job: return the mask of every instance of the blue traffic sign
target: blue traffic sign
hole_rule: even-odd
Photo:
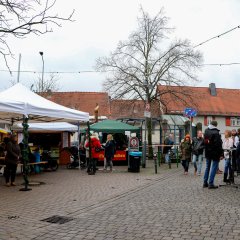
[[[193,108],[185,108],[184,112],[186,116],[191,117],[196,117],[197,115],[197,110]]]

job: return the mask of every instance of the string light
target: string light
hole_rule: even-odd
[[[89,70],[85,70],[83,71],[75,71],[77,72],[71,71],[73,72],[69,71],[65,71],[67,72],[61,71],[46,71],[43,73],[50,74],[76,74],[87,73],[91,73],[104,72],[102,71],[97,71]],[[39,71],[25,70],[20,70],[21,73],[29,73],[40,74],[43,72]],[[9,70],[1,70],[0,68],[0,72],[9,72]],[[13,70],[15,71],[10,71],[14,73],[19,72],[15,70]]]
[[[88,70],[85,70],[81,71],[72,72],[70,71],[63,72],[65,71],[54,71],[44,72],[47,74],[73,74],[90,73],[95,73],[108,72],[106,71],[98,71]],[[210,41],[214,40],[214,39],[222,37],[222,36],[227,34],[235,30],[240,28],[240,25],[237,26],[216,36],[210,38],[194,46],[193,48],[195,48],[203,45]],[[202,64],[198,66],[227,66],[236,65],[240,65],[239,61],[234,63],[218,63]],[[38,71],[24,70],[22,70],[19,72],[24,73],[31,73],[38,74],[43,73]],[[0,68],[0,72],[9,72],[9,70],[1,70]],[[10,71],[13,73],[18,71]]]
[[[108,71],[97,71],[89,70],[85,70],[83,71],[79,71],[73,72],[68,71],[64,72],[65,71],[54,71],[44,72],[47,74],[73,74],[90,73],[103,73]],[[197,66],[204,66],[202,67],[211,66],[227,66],[240,65],[240,62],[234,62],[230,63],[211,63],[201,64]],[[43,72],[39,71],[23,70],[19,71],[22,73],[27,73],[40,74]],[[0,72],[9,72],[9,70],[1,70],[0,68]],[[17,71],[10,71],[13,73],[19,72]]]
[[[223,37],[222,36],[227,34],[235,30],[240,28],[240,25],[237,26],[229,30],[218,35],[208,39],[194,46],[194,48],[199,47],[197,46],[201,46],[208,42],[217,38]]]

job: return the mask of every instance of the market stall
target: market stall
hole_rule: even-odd
[[[91,125],[90,128],[91,131],[98,132],[99,134],[100,139],[101,143],[105,143],[106,142],[107,134],[112,134],[114,139],[116,143],[116,153],[115,153],[113,161],[126,161],[127,159],[128,142],[128,138],[127,136],[129,133],[134,134],[140,139],[140,128],[135,126],[130,125],[119,121],[113,120],[105,120]],[[100,151],[102,152],[99,152],[99,161],[103,161],[104,159],[104,151]]]
[[[30,149],[34,152],[38,147],[40,151],[40,155],[44,151],[49,151],[51,157],[57,159],[60,165],[67,165],[70,161],[70,155],[64,151],[61,150],[66,147],[70,147],[70,140],[71,134],[78,131],[78,126],[65,122],[54,122],[52,123],[29,123],[29,143]],[[18,140],[19,144],[23,139],[22,130],[23,128],[21,124],[16,124],[11,128],[18,133]]]
[[[29,170],[28,163],[28,123],[33,121],[38,122],[57,122],[68,121],[78,123],[82,121],[86,122],[89,121],[89,113],[83,112],[73,109],[68,108],[48,100],[33,92],[21,84],[19,83],[0,93],[0,122],[5,123],[12,124],[17,122],[21,122],[23,127],[23,175],[25,183],[25,190],[28,191],[28,174]]]

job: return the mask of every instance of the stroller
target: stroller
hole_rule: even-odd
[[[70,163],[67,164],[67,168],[70,169],[80,168],[79,167],[79,158],[80,156],[80,167],[81,169],[85,169],[86,167],[86,160],[85,153],[81,150],[79,150],[79,156],[78,155],[78,148],[75,146],[71,146],[73,147],[65,148],[63,149],[67,151],[70,153]]]

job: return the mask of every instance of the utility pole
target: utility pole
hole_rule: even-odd
[[[19,54],[19,58],[18,67],[18,72],[17,79],[17,83],[19,83],[20,76],[20,72],[21,60],[21,54]]]

